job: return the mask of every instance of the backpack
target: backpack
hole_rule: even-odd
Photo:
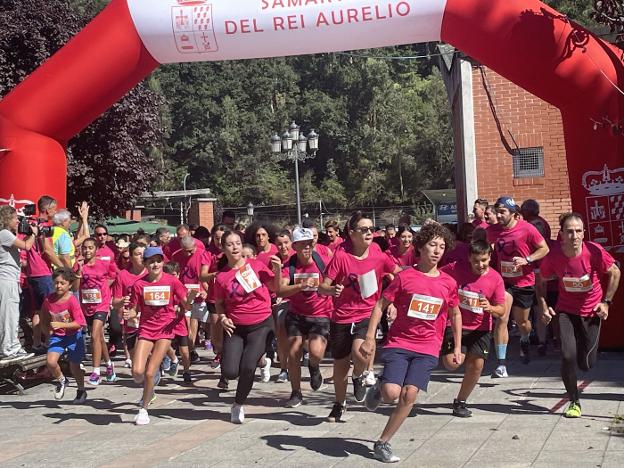
[[[290,257],[289,263],[289,285],[294,285],[294,278],[297,260],[297,255],[295,254]],[[313,260],[322,275],[325,269],[325,265],[319,253],[313,250],[312,255]]]

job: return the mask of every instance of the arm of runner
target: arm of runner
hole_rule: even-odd
[[[281,274],[282,264],[280,258],[275,255],[271,255],[270,262],[271,270],[274,275],[271,281],[269,281],[266,285],[270,291],[276,293],[280,290],[281,280]]]
[[[225,315],[225,310],[224,303],[223,299],[216,299],[215,306],[216,312],[219,318],[219,322],[223,328],[223,329],[231,338],[233,330],[236,328],[232,320]]]
[[[535,288],[537,300],[540,307],[542,316],[541,316],[543,323],[549,324],[555,315],[555,311],[547,305],[546,298],[546,285],[547,281],[540,272],[536,276]]]
[[[199,278],[202,282],[210,283],[215,277],[218,271],[210,272],[210,269],[211,265],[205,264],[204,263],[201,267]]]
[[[599,303],[594,309],[597,314],[602,320],[606,320],[608,318],[609,308],[609,304],[604,301],[611,301],[616,292],[618,288],[621,274],[620,270],[614,262],[605,273],[608,277],[608,281],[606,291],[604,295],[603,301]]]
[[[372,355],[376,348],[376,340],[375,340],[377,328],[382,316],[382,311],[390,305],[390,301],[382,296],[376,303],[374,307],[370,318],[367,332],[365,340],[360,347],[360,353],[365,357]]]
[[[336,297],[340,296],[340,295],[344,288],[345,287],[341,284],[332,285],[333,280],[331,278],[325,277],[323,281],[319,286],[319,294]]]
[[[302,291],[308,285],[308,281],[303,281],[294,285],[290,285],[290,279],[282,277],[280,287],[278,291],[276,291],[279,297],[283,298],[290,297]]]
[[[541,242],[537,243],[537,249],[527,257],[514,257],[513,259],[515,266],[523,266],[541,259],[545,257],[549,252],[549,248],[545,240],[541,240]]]
[[[484,296],[479,297],[479,304],[482,309],[486,312],[492,315],[493,317],[498,318],[502,317],[504,314],[504,304],[493,304]]]
[[[462,330],[462,324],[461,313],[458,306],[454,306],[456,307],[449,308],[449,314],[451,318],[452,328],[454,340],[454,347],[453,360],[457,365],[462,364],[461,342]]]

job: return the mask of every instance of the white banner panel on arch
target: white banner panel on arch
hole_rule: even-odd
[[[159,63],[225,60],[294,55],[351,50],[439,40],[446,0],[176,0],[128,0],[129,11],[145,47]]]

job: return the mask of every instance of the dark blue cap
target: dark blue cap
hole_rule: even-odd
[[[143,255],[143,259],[146,260],[154,256],[159,255],[163,257],[164,259],[164,254],[161,247],[150,247],[152,246],[145,248]]]
[[[519,209],[516,203],[512,197],[508,196],[502,196],[497,199],[495,205],[497,207],[507,208],[510,212],[515,212]]]

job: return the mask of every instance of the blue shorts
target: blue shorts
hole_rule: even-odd
[[[54,352],[63,355],[66,350],[67,352],[69,361],[73,363],[81,363],[85,356],[85,346],[83,336],[81,330],[76,333],[77,334],[64,336],[52,335],[49,341],[48,352]]]
[[[383,384],[390,383],[402,386],[410,385],[416,387],[420,390],[426,391],[429,383],[431,372],[438,366],[438,358],[434,356],[419,353],[399,348],[384,348],[382,354],[382,360],[384,364],[384,369],[381,378]]]
[[[31,288],[33,297],[35,304],[35,310],[40,310],[45,298],[50,294],[54,292],[54,286],[51,274],[50,276],[32,277],[28,278],[29,287]]]

